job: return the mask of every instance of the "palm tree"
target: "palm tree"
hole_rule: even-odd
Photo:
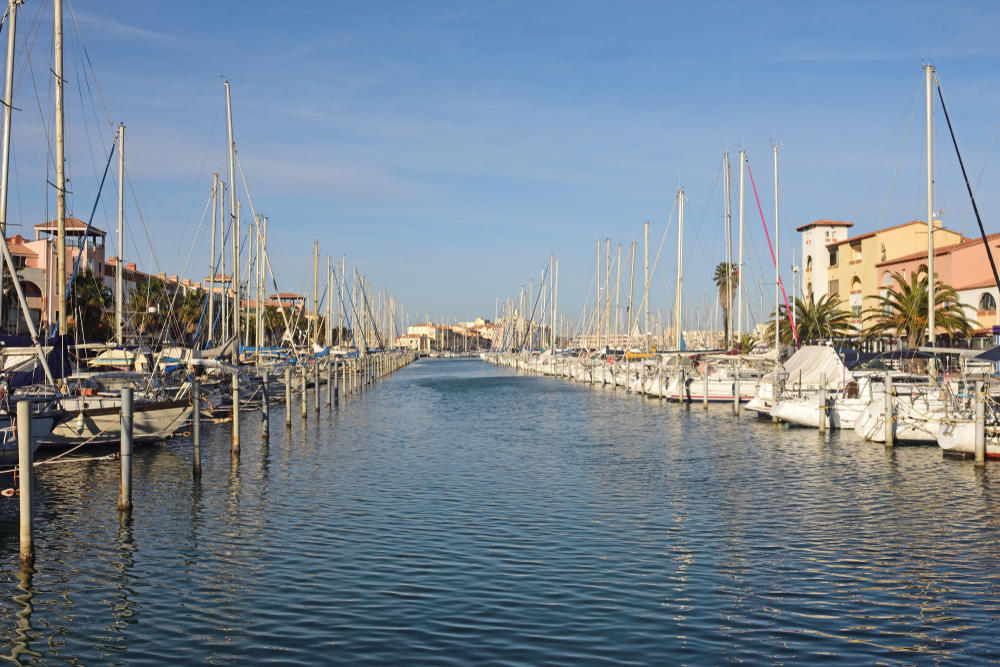
[[[926,272],[912,273],[909,282],[900,273],[893,273],[895,287],[889,287],[884,295],[868,296],[875,303],[866,310],[862,321],[866,324],[863,335],[867,338],[871,338],[889,335],[903,339],[908,348],[915,348],[928,330],[928,280]],[[939,328],[950,334],[957,333],[967,337],[973,333],[973,325],[966,316],[955,289],[935,280],[935,329]]]
[[[850,313],[842,307],[842,301],[837,294],[825,294],[816,301],[811,293],[805,298],[794,298],[795,326],[799,343],[814,340],[820,340],[841,337],[851,333]],[[783,303],[779,306],[780,328],[780,339],[783,344],[792,344],[795,340],[791,323],[789,320],[786,307]],[[770,337],[773,339],[773,312]]]
[[[715,268],[713,280],[719,291],[719,301],[723,312],[724,332],[725,347],[729,347],[729,322],[730,304],[734,293],[739,283],[739,278],[736,263],[721,262]]]
[[[111,333],[111,325],[112,317],[109,311],[112,301],[111,291],[101,283],[91,270],[87,269],[76,276],[71,288],[69,302],[75,315],[74,328],[81,337],[93,341],[106,341]]]

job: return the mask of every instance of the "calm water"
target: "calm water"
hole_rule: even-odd
[[[118,462],[77,463],[40,470],[37,571],[28,579],[17,568],[16,508],[7,503],[0,528],[4,559],[0,592],[4,653],[29,663],[131,664],[154,663],[393,663],[510,664],[800,662],[824,658],[863,663],[1000,661],[1000,466],[977,472],[969,462],[942,459],[936,447],[884,449],[842,433],[825,436],[731,416],[728,407],[687,408],[552,379],[518,375],[475,361],[438,361],[415,363],[334,412],[298,418],[286,434],[282,408],[273,409],[271,445],[260,443],[258,415],[244,421],[242,456],[235,462],[229,452],[229,424],[206,425],[203,479],[191,481],[189,439],[141,448],[135,459],[135,516],[122,524],[116,509]]]

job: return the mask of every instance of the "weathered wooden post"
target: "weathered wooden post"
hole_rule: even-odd
[[[708,411],[708,402],[709,370],[707,361],[703,361],[703,370],[702,374],[703,384],[703,409]]]
[[[291,367],[287,365],[284,371],[285,399],[285,423],[286,429],[291,426],[292,417],[291,416],[292,407],[291,388]]]
[[[320,391],[321,387],[320,380],[320,361],[317,359],[314,366],[314,412],[318,414],[320,411]]]
[[[982,382],[977,382],[975,393],[975,438],[974,465],[982,468],[985,464],[985,398],[986,384]]]
[[[192,473],[194,479],[199,479],[201,476],[200,430],[200,380],[195,374],[191,380],[192,425],[193,452]]]
[[[884,421],[884,443],[885,447],[892,448],[894,445],[894,430],[893,407],[893,386],[891,378],[887,372],[884,379],[884,405],[883,407],[884,413],[883,417]]]
[[[269,419],[270,403],[269,372],[265,370],[261,374],[262,388],[262,398],[261,431],[262,439],[269,439]]]
[[[301,394],[301,417],[305,420],[307,417],[307,410],[308,398],[307,383],[308,371],[306,367],[302,365],[301,370],[300,388]]]
[[[118,503],[118,511],[125,513],[130,513],[133,507],[132,500],[132,462],[133,440],[133,389],[125,386],[121,391],[120,428],[121,432],[120,439],[120,487]]]
[[[17,421],[18,453],[19,494],[19,511],[20,527],[19,531],[20,551],[20,564],[24,565],[33,566],[35,559],[35,550],[33,540],[33,513],[32,490],[33,483],[32,446],[32,427],[31,404],[26,400],[17,401],[16,415]]]
[[[334,389],[333,357],[327,359],[326,372],[326,379],[327,397],[326,402],[327,408],[331,406],[333,401]]]
[[[348,393],[347,370],[349,366],[349,362],[345,360],[344,362],[338,364],[338,374],[340,375],[341,393],[346,401]]]
[[[738,417],[740,414],[740,400],[741,396],[740,377],[741,368],[738,363],[734,369],[734,381],[733,390],[734,394],[733,409],[733,414]]]
[[[818,420],[818,428],[820,434],[824,434],[826,430],[827,412],[827,402],[826,373],[821,373],[820,377],[819,400],[818,411],[819,409]]]
[[[239,455],[240,449],[240,411],[239,406],[240,402],[239,387],[238,368],[232,375],[232,452]]]

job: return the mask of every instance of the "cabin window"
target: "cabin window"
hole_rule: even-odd
[[[979,312],[996,312],[996,301],[994,297],[991,293],[987,292],[982,294],[979,304]]]

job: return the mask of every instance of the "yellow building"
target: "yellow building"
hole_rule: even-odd
[[[812,293],[815,299],[825,294],[837,294],[844,305],[850,309],[853,323],[859,327],[866,296],[876,295],[883,286],[879,283],[877,267],[880,263],[927,250],[927,225],[923,221],[915,220],[903,224],[845,239],[848,223],[833,221],[820,221],[798,228],[803,237],[803,255],[805,263],[802,288],[804,294]],[[934,233],[934,245],[940,247],[965,241],[961,234],[944,228],[936,221]],[[821,233],[832,239],[824,244],[819,242]],[[811,242],[807,248],[807,236]]]

